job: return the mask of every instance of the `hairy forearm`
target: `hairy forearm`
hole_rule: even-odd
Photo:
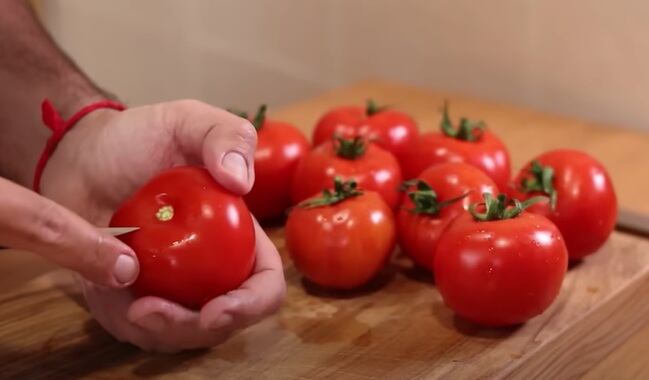
[[[30,187],[34,166],[50,132],[41,124],[40,103],[46,97],[50,99],[66,118],[87,103],[104,98],[100,91],[56,45],[37,20],[27,2],[22,0],[1,0],[0,5],[0,175]]]

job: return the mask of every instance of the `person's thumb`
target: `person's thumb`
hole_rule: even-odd
[[[219,183],[235,194],[242,195],[250,191],[253,185],[255,177],[254,168],[254,156],[257,143],[257,133],[251,122],[222,109],[210,106],[201,102],[190,100],[168,103],[167,106],[174,116],[172,125],[177,142],[184,155],[201,161]]]
[[[34,252],[62,266],[78,272],[88,280],[98,284],[113,287],[123,287],[131,284],[137,277],[139,270],[137,259],[131,248],[112,236],[104,235],[78,215],[52,201],[0,177],[0,245]]]

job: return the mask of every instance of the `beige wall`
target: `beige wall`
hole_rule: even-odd
[[[649,129],[649,3],[638,0],[546,0],[540,1],[508,0],[484,2],[464,0],[392,0],[187,0],[85,0],[48,0],[42,3],[46,22],[59,42],[99,82],[134,104],[183,97],[193,97],[224,106],[252,107],[261,101],[279,105],[316,94],[325,89],[362,79],[380,77],[431,88],[453,91],[619,125]]]

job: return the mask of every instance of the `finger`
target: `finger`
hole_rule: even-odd
[[[175,303],[159,298],[150,296],[137,299],[130,307],[127,314],[127,319],[136,326],[145,330],[155,337],[155,351],[168,352],[176,352],[180,350],[211,347],[225,340],[229,334],[228,330],[214,331],[203,329],[200,325],[199,313],[185,308]]]
[[[133,298],[129,291],[124,289],[112,289],[96,285],[87,281],[82,279],[80,282],[89,310],[98,323],[118,340],[122,342],[128,342],[137,346],[146,351],[157,351],[158,343],[153,335],[150,332],[135,325],[129,322],[125,317],[130,306],[133,301]]]
[[[54,202],[0,177],[0,245],[34,252],[62,266],[76,271],[89,280],[98,284],[119,288],[129,285],[136,279],[139,269],[135,254],[129,247],[114,237],[102,234],[79,216]]]
[[[148,330],[155,331],[161,331],[171,324],[197,324],[198,320],[198,313],[185,308],[178,304],[161,298],[150,296],[136,299],[129,308],[127,316],[130,321]]]
[[[255,220],[256,238],[256,263],[253,275],[237,289],[215,299],[206,304],[201,311],[201,324],[206,328],[216,330],[232,324],[238,327],[243,327],[251,324],[274,312],[280,307],[286,292],[286,288],[281,259],[275,246]]]
[[[242,195],[250,191],[254,182],[254,152],[256,148],[257,140],[256,130],[249,121],[224,110],[196,101],[179,101],[171,103],[171,109],[174,114],[175,136],[180,147],[184,154],[190,157],[199,157],[201,161],[220,184],[236,194]]]

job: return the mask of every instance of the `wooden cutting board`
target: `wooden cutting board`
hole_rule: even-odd
[[[148,355],[128,345],[117,343],[90,319],[68,273],[55,269],[21,252],[0,252],[0,347],[0,379],[80,379],[156,378],[203,379],[377,379],[480,378],[573,378],[583,374],[649,321],[649,302],[644,301],[649,290],[649,241],[617,231],[601,251],[569,270],[559,299],[542,315],[517,328],[483,329],[458,319],[444,306],[428,275],[413,270],[408,261],[399,256],[373,284],[352,294],[330,294],[304,284],[288,259],[284,261],[289,295],[280,313],[240,333],[214,350],[170,355]],[[612,130],[520,109],[451,96],[453,114],[486,118],[507,141],[517,166],[542,149],[560,146],[578,146],[600,157],[611,170],[623,206],[639,201],[640,209],[649,210],[649,204],[640,198],[640,190],[649,191],[649,182],[638,174],[645,172],[641,157],[648,157],[649,137],[641,134]],[[360,102],[370,95],[409,111],[429,129],[437,118],[437,107],[445,96],[376,81],[336,91],[314,100],[286,108],[275,116],[308,127],[323,110],[342,102]],[[279,226],[267,230],[285,258],[283,232]]]
[[[559,298],[544,314],[519,327],[499,329],[480,328],[458,319],[443,304],[429,277],[412,269],[407,260],[399,257],[372,286],[352,294],[332,294],[306,286],[288,260],[286,266],[288,293],[286,304],[277,315],[234,336],[231,340],[214,350],[173,355],[150,355],[124,344],[117,343],[89,318],[69,273],[62,271],[51,272],[0,297],[0,378],[20,379],[149,377],[193,379],[208,378],[239,379],[375,379],[482,378],[569,378],[581,375],[647,322],[649,311],[646,295],[649,291],[649,242],[617,232],[602,250],[581,264],[570,269]],[[284,250],[283,232],[277,228],[269,231],[279,248]]]

